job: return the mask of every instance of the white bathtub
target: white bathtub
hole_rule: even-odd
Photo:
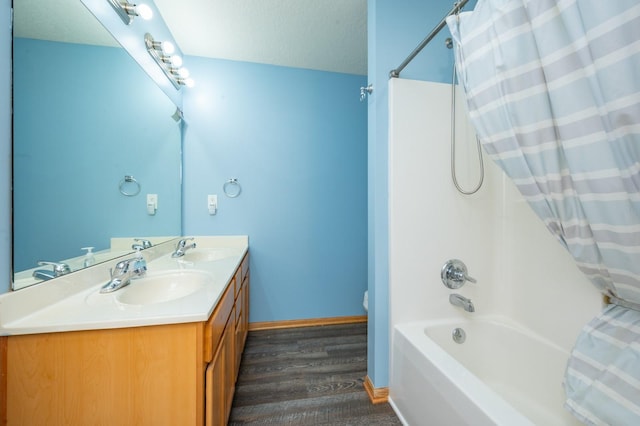
[[[390,385],[390,401],[405,424],[413,426],[424,425],[508,425],[580,425],[563,407],[564,397],[562,381],[568,353],[560,348],[528,331],[497,317],[473,317],[473,320],[449,320],[397,325],[393,332],[393,340]],[[457,326],[466,331],[466,341],[461,344],[453,342],[452,332]]]

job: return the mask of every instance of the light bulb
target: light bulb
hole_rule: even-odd
[[[194,87],[195,83],[193,79],[192,78],[189,78],[185,79],[185,85],[190,88]]]
[[[180,77],[186,79],[190,74],[189,70],[186,68],[183,67],[179,68],[177,72]]]
[[[179,67],[183,64],[183,60],[180,56],[176,55],[172,55],[170,59],[171,64],[175,67]]]
[[[136,5],[135,8],[136,14],[145,20],[150,20],[153,16],[153,12],[149,5],[143,4],[139,4],[141,5]]]
[[[164,53],[168,55],[170,55],[174,53],[175,51],[175,47],[172,42],[168,41],[163,41],[161,44],[161,48]]]

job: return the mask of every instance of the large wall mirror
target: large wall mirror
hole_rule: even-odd
[[[13,86],[13,210],[14,290],[40,281],[32,277],[34,269],[52,268],[38,265],[39,261],[68,262],[73,270],[83,267],[83,247],[94,247],[98,263],[132,250],[129,243],[115,249],[111,239],[123,238],[133,244],[133,238],[169,237],[181,234],[181,127],[175,116],[176,106],[101,25],[79,0],[14,0]],[[147,210],[147,194],[157,194],[158,208],[153,215]]]

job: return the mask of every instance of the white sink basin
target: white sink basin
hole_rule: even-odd
[[[132,280],[131,284],[117,292],[116,299],[119,303],[130,305],[144,305],[162,303],[188,296],[201,289],[207,284],[211,282],[212,278],[210,274],[199,271],[171,271],[148,276],[144,278]]]
[[[238,250],[231,249],[227,248],[215,249],[200,249],[196,248],[188,251],[179,259],[189,262],[211,262],[224,259],[226,258],[233,257],[238,255]]]

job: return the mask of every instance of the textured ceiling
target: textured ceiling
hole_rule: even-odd
[[[281,65],[366,75],[367,67],[366,0],[155,0],[174,36],[185,53],[193,55]]]
[[[190,55],[261,63],[336,72],[365,75],[367,71],[367,55],[366,0],[154,0],[183,52]],[[15,14],[15,35],[19,36],[70,42],[88,42],[92,44],[105,45],[112,43],[107,32],[90,24],[93,17],[78,0],[19,0],[14,2]]]

